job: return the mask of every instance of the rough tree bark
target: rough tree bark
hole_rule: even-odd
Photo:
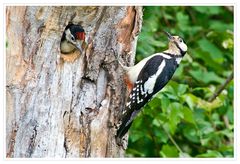
[[[103,7],[52,6],[50,7],[44,6],[8,6],[6,9],[6,21],[7,41],[6,64],[7,77],[6,78],[6,98],[7,102],[6,111],[6,157],[123,157],[125,151],[115,143],[115,137],[116,131],[115,127],[125,103],[126,92],[126,88],[123,81],[123,73],[121,68],[116,61],[114,56],[113,49],[124,58],[127,64],[132,65],[134,61],[134,58],[137,36],[141,28],[142,19],[142,11],[141,7]],[[62,55],[59,48],[61,36],[65,27],[70,22],[82,25],[86,31],[87,43],[84,54],[76,52],[67,56]]]

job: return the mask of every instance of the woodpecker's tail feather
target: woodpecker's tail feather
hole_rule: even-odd
[[[123,122],[117,132],[116,138],[119,140],[119,139],[123,139],[121,138],[126,134],[130,127],[132,123],[132,122],[127,125],[126,126],[127,121],[124,125]]]
[[[117,140],[123,139],[122,138],[128,131],[132,124],[133,120],[136,116],[139,111],[137,110],[128,109],[124,115],[123,116],[121,120],[122,120],[122,122],[118,130],[117,131],[117,136],[116,134]]]

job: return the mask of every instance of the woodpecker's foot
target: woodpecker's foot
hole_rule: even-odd
[[[128,141],[126,137],[123,137],[122,139],[118,137],[116,137],[116,141],[117,145],[121,147],[125,150],[127,149]]]
[[[122,146],[122,140],[120,138],[116,137],[116,142],[118,146]]]
[[[114,123],[113,126],[116,131],[117,131],[117,130],[119,127],[118,123]]]

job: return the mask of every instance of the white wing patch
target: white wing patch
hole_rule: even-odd
[[[157,79],[159,75],[160,75],[164,68],[166,64],[165,60],[162,60],[162,62],[159,67],[157,72],[148,79],[144,84],[144,89],[148,92],[146,93],[150,94],[152,93]]]

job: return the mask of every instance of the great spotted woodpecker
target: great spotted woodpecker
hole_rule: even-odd
[[[173,36],[166,32],[164,33],[168,36],[169,42],[169,48],[163,52],[154,54],[144,59],[134,66],[130,67],[123,66],[122,62],[119,62],[123,67],[124,70],[126,70],[126,82],[128,83],[128,87],[131,91],[126,104],[126,111],[123,115],[121,119],[121,124],[117,131],[116,139],[117,137],[117,143],[121,143],[121,138],[125,135],[132,124],[133,120],[140,111],[140,109],[152,99],[168,82],[170,80],[181,61],[187,51],[187,46],[183,39],[178,36]]]
[[[68,24],[70,25],[67,25],[64,31],[62,36],[60,45],[61,53],[66,54],[72,53],[73,52],[77,49],[80,50],[81,54],[83,51],[82,46],[85,40],[85,33],[83,27],[80,25]]]

